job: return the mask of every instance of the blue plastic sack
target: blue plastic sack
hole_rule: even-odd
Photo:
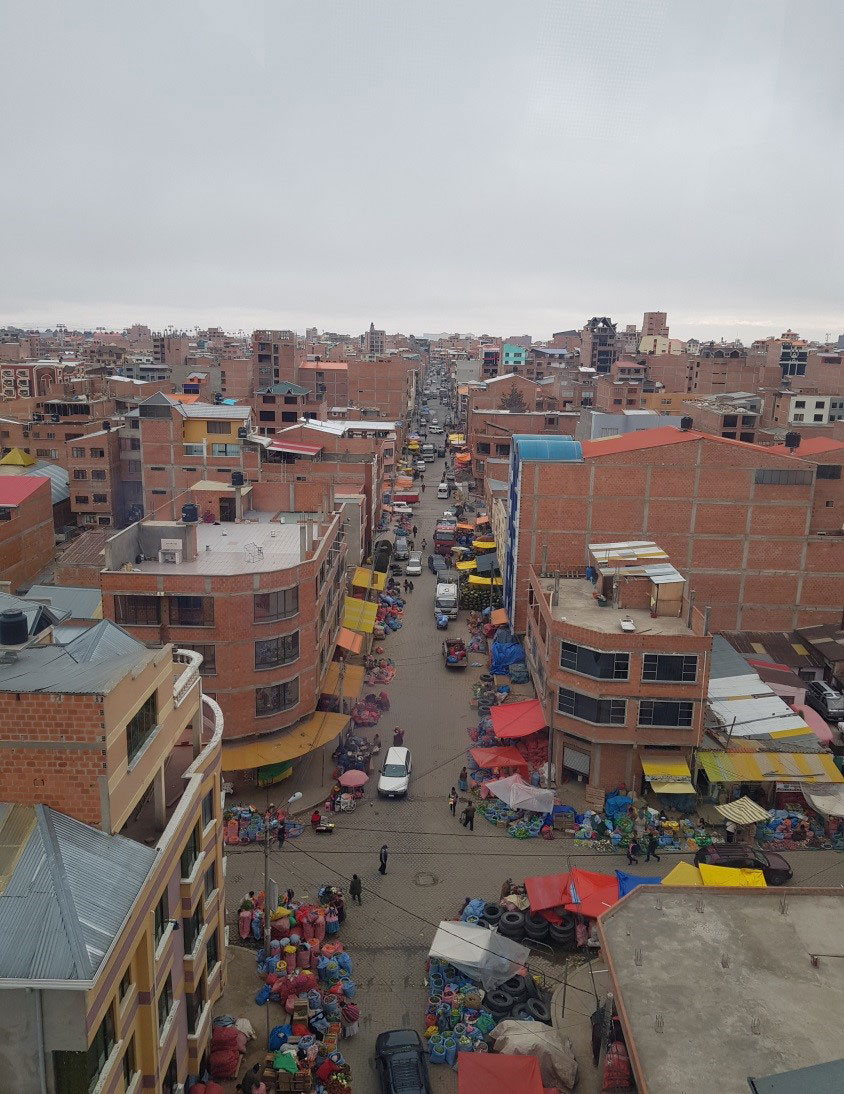
[[[286,1044],[291,1030],[289,1025],[275,1026],[270,1032],[268,1040],[268,1051],[276,1051]]]
[[[260,1006],[266,1005],[271,993],[271,987],[265,983],[256,994],[255,999],[255,1003]]]

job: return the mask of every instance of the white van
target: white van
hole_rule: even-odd
[[[449,484],[443,481],[438,484],[437,491],[437,499],[448,499],[450,492]]]

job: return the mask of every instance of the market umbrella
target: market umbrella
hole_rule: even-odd
[[[369,777],[365,772],[358,770],[349,770],[340,775],[338,782],[345,787],[359,787],[368,782]]]

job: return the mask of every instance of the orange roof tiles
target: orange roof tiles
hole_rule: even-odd
[[[802,440],[800,445],[793,453],[784,444],[771,447],[770,451],[780,454],[788,454],[797,457],[844,449],[844,442],[829,438],[815,437]]]
[[[581,442],[583,458],[587,458],[642,450],[691,441],[705,440],[725,445],[739,446],[746,449],[751,448],[780,457],[783,453],[771,448],[693,430],[681,430],[675,427],[667,426],[637,431],[632,433]]]

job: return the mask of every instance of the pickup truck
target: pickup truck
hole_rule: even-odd
[[[418,1033],[412,1030],[394,1030],[379,1034],[376,1040],[375,1053],[376,1065],[383,1094],[431,1094],[427,1065],[421,1039]]]
[[[461,639],[453,639],[444,641],[442,647],[445,667],[451,669],[465,669],[468,665],[468,659],[465,642]]]

